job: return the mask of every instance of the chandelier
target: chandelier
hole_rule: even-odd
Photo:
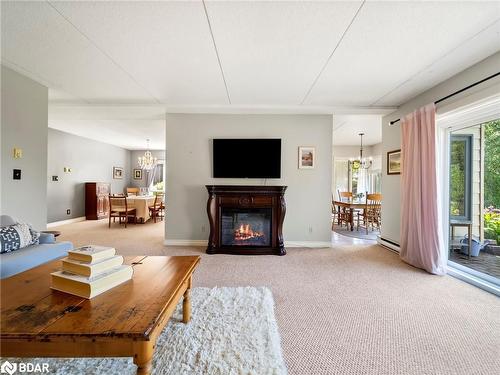
[[[350,162],[351,165],[353,170],[364,169],[368,169],[372,166],[373,160],[372,162],[372,157],[368,158],[364,158],[363,155],[363,147],[362,138],[364,134],[365,133],[359,133],[360,139],[360,154],[359,159],[357,159],[351,158],[349,162]]]
[[[146,170],[150,170],[154,168],[157,162],[157,158],[153,156],[150,150],[149,149],[149,139],[147,139],[147,149],[144,154],[143,156],[139,156],[138,159],[138,165],[141,169]]]

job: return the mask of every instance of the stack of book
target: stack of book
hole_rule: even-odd
[[[51,288],[57,290],[89,299],[94,297],[132,278],[133,270],[130,265],[123,265],[123,257],[116,254],[116,250],[111,247],[88,245],[68,251],[68,256],[62,260],[62,270],[52,273],[52,284]]]

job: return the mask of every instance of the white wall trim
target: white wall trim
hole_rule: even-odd
[[[325,242],[319,241],[285,241],[285,247],[300,247],[317,248],[332,247],[331,242],[323,241]],[[164,245],[169,246],[207,246],[209,241],[205,240],[197,240],[175,239],[164,239]]]
[[[47,228],[49,228],[64,225],[79,222],[87,220],[85,216],[81,216],[83,217],[79,217],[65,220],[54,222],[49,223],[47,224]]]
[[[164,245],[167,246],[205,246],[205,248],[208,244],[208,240],[196,240],[176,239],[165,239],[164,241]]]
[[[327,241],[285,241],[285,247],[298,247],[317,248],[332,247],[332,243]]]

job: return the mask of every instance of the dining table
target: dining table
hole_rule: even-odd
[[[333,203],[334,206],[337,207],[337,211],[339,214],[337,215],[338,219],[338,225],[341,225],[340,214],[340,210],[343,209],[348,209],[350,212],[349,218],[350,218],[349,222],[350,230],[353,231],[354,227],[354,210],[361,209],[365,209],[366,207],[366,202],[362,201],[355,200],[345,201],[340,201],[334,200]]]
[[[151,218],[150,214],[149,207],[154,205],[155,197],[154,195],[149,195],[145,196],[127,196],[127,204],[129,208],[136,208],[136,215],[138,222],[143,223],[147,222]]]

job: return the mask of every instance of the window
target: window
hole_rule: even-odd
[[[473,136],[469,134],[451,134],[450,151],[450,219],[455,220],[471,220],[472,184],[472,150]]]

